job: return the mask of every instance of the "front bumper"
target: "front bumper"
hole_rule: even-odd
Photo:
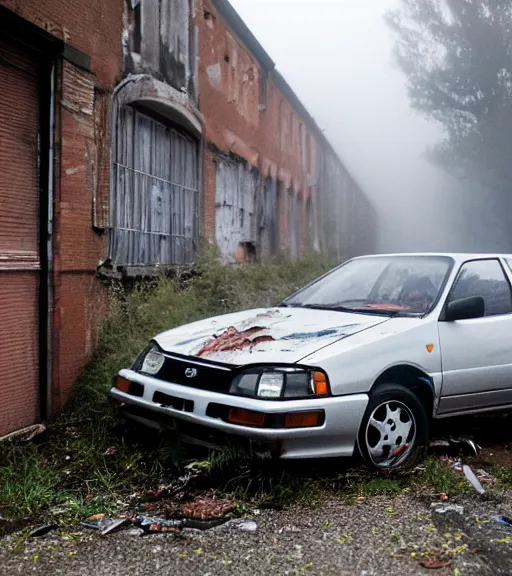
[[[118,375],[145,387],[142,397],[134,396],[114,388],[110,389],[110,397],[121,406],[127,417],[148,425],[159,426],[162,421],[177,422],[177,431],[193,429],[211,431],[218,436],[241,437],[258,444],[278,447],[278,455],[284,459],[339,457],[352,456],[360,423],[368,402],[368,396],[364,394],[302,400],[278,401],[271,401],[227,395],[166,382],[128,370],[122,370]],[[311,411],[316,409],[325,411],[325,420],[322,426],[311,428],[257,428],[232,424],[207,415],[209,404],[217,404],[271,414]],[[180,408],[175,408],[152,401],[156,393],[164,394],[178,400],[174,404]],[[202,444],[209,445],[208,439],[199,433],[203,440]]]

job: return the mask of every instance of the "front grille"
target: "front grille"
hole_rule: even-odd
[[[199,364],[193,363],[184,358],[166,356],[164,364],[156,377],[162,380],[192,388],[205,390],[222,393],[228,393],[231,385],[233,374],[232,370],[212,364]]]

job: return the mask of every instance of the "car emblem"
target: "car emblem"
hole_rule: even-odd
[[[185,371],[185,376],[188,378],[195,378],[197,375],[197,369],[193,368],[187,368]]]

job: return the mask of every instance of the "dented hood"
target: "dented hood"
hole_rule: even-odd
[[[385,322],[389,318],[352,313],[294,308],[280,308],[278,309],[258,309],[216,317],[186,325],[161,334],[154,339],[164,351],[234,365],[242,365],[260,363],[295,363],[318,350],[375,325]]]

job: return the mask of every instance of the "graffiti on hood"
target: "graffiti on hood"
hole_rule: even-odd
[[[266,328],[262,327],[253,327],[241,332],[234,327],[230,327],[219,336],[215,336],[205,344],[197,354],[200,357],[217,352],[242,350],[248,348],[252,348],[260,343],[274,341],[275,339],[269,335]]]

